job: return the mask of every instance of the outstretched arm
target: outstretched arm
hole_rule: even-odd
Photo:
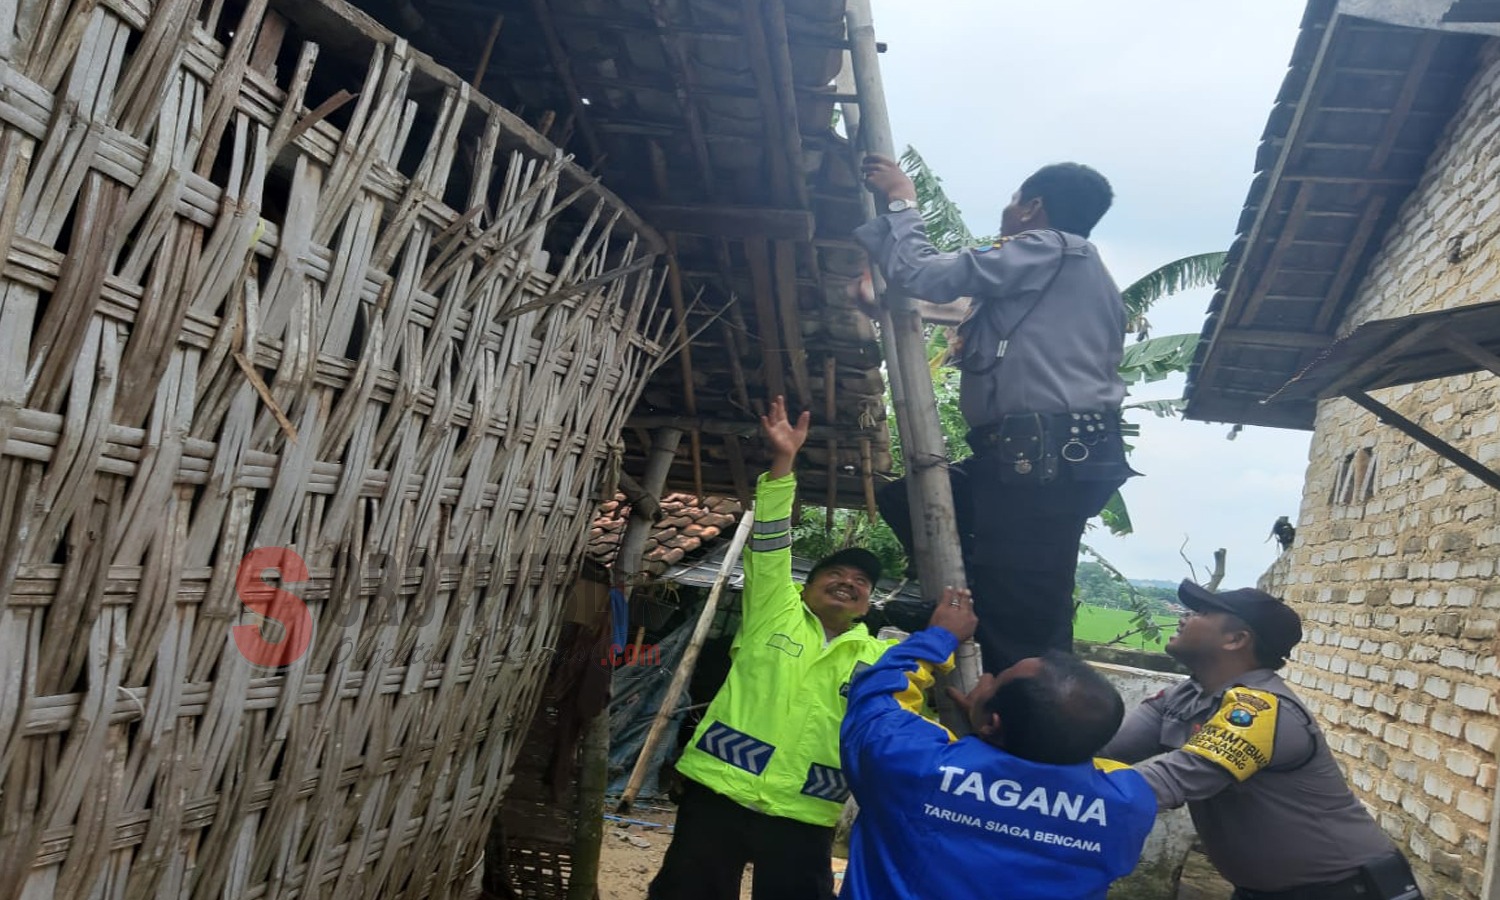
[[[767,476],[773,481],[791,474],[797,454],[807,438],[810,426],[810,411],[803,411],[794,424],[788,419],[784,398],[778,395],[772,402],[768,414],[761,417],[762,430],[773,451],[772,463]]]
[[[1203,800],[1270,767],[1297,766],[1305,763],[1316,749],[1307,721],[1296,705],[1284,706],[1273,693],[1235,686],[1226,691],[1221,708],[1179,749],[1164,753],[1134,767],[1152,787],[1162,808],[1176,807],[1190,801]]]
[[[1165,692],[1161,692],[1129,712],[1114,736],[1098,753],[1098,757],[1130,764],[1136,763],[1161,753],[1163,749],[1161,742],[1162,713],[1161,708],[1164,701]]]
[[[918,771],[924,764],[923,752],[939,749],[956,739],[946,728],[921,716],[924,692],[935,682],[935,673],[952,669],[952,656],[959,643],[973,635],[972,601],[968,591],[947,588],[928,628],[889,649],[875,664],[855,679],[850,691],[846,713],[841,728],[841,753],[845,774],[854,788],[886,773]]]
[[[742,634],[780,614],[800,607],[800,598],[792,578],[791,559],[791,511],[797,486],[792,473],[797,452],[806,440],[810,424],[810,414],[804,411],[794,423],[788,419],[784,398],[778,396],[772,401],[768,414],[761,418],[763,433],[772,450],[771,469],[757,480],[755,518],[750,542],[743,558],[745,582],[742,604]]]
[[[969,295],[990,298],[1019,297],[1042,288],[1058,265],[1065,243],[1056,231],[1027,231],[998,246],[942,252],[928,241],[920,213],[913,209],[882,216],[858,228],[854,234],[891,284],[912,297],[937,303],[948,303]],[[872,155],[865,158],[862,168],[867,188],[888,198],[915,200],[915,187],[893,159]]]

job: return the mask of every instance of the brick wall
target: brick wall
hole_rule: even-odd
[[[1263,577],[1264,587],[1287,597],[1304,616],[1306,637],[1287,674],[1318,715],[1356,790],[1409,855],[1435,898],[1479,897],[1496,779],[1496,743],[1500,728],[1495,697],[1500,586],[1494,578],[1500,543],[1500,494],[1345,400],[1322,403],[1313,439],[1295,546]],[[1500,51],[1493,45],[1424,180],[1405,205],[1341,330],[1372,320],[1500,299],[1500,114]],[[1484,373],[1376,392],[1375,397],[1491,467],[1500,462],[1500,378]]]

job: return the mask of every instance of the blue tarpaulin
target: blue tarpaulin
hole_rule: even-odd
[[[615,796],[622,794],[673,674],[682,657],[694,627],[697,616],[690,616],[686,622],[662,640],[647,665],[643,658],[615,669],[613,677],[613,692],[608,710],[610,726],[609,784],[608,793]],[[665,797],[665,790],[659,783],[658,772],[675,751],[675,738],[686,710],[694,702],[685,692],[678,698],[677,707],[668,724],[664,739],[659,742],[638,796],[642,798]]]

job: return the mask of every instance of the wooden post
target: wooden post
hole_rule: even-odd
[[[911,300],[885,287],[878,271],[873,273],[877,292],[883,295],[882,305],[888,312],[881,331],[892,384],[892,394],[903,445],[914,537],[924,600],[939,602],[944,586],[967,587],[943,441],[925,345],[922,322]],[[864,151],[897,158],[883,92],[870,0],[849,0],[846,16],[853,75],[860,102],[858,133]],[[967,692],[977,683],[981,670],[978,647],[971,641],[958,648],[955,674],[959,688]]]
[[[581,743],[581,767],[578,790],[578,817],[575,824],[571,873],[568,881],[567,900],[596,900],[598,893],[598,874],[604,830],[603,801],[608,782],[608,763],[610,740],[609,717],[607,708],[587,725]]]
[[[616,554],[614,567],[617,583],[623,583],[628,597],[636,576],[642,568],[642,556],[654,525],[654,518],[645,512],[641,503],[633,503],[630,517]],[[653,436],[641,485],[642,490],[658,503],[651,509],[659,509],[659,503],[671,464],[683,434],[683,430],[673,427],[661,427],[654,430]]]
[[[599,865],[603,836],[604,799],[608,784],[609,718],[607,705],[586,727],[583,739],[577,808],[567,900],[593,900],[597,895]],[[642,565],[643,552],[655,523],[653,512],[657,511],[670,467],[683,433],[679,428],[660,428],[655,431],[641,487],[645,494],[657,503],[633,502],[629,520],[615,557],[615,579],[628,598]]]
[[[663,696],[617,809],[621,815],[628,812],[643,783],[650,761],[672,715],[682,692],[691,676],[715,615],[721,593],[749,536],[754,519],[753,505],[747,508],[740,521],[715,581],[697,621],[681,661],[675,669],[672,680]]]

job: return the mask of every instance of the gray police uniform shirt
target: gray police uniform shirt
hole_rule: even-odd
[[[1217,693],[1207,694],[1195,681],[1185,681],[1133,709],[1100,757],[1133,764],[1152,786],[1163,809],[1186,804],[1211,861],[1230,883],[1253,890],[1274,891],[1341,880],[1369,862],[1393,851],[1393,845],[1348,786],[1317,724],[1281,678],[1271,670],[1258,668]]]
[[[1096,248],[1085,238],[1055,230],[1028,231],[990,247],[940,253],[927,239],[920,213],[909,210],[871,220],[853,234],[878,264],[887,281],[911,297],[942,304],[972,296],[972,310],[959,330],[964,346],[959,405],[966,421],[973,429],[997,423],[1003,416],[1019,413],[1099,412],[1119,408],[1126,388],[1119,374],[1126,322],[1123,301]],[[1009,338],[1003,359],[994,359],[996,335]]]

